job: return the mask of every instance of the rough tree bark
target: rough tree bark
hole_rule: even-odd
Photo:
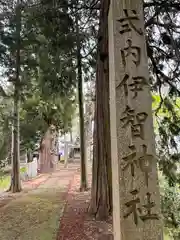
[[[96,98],[95,115],[94,138],[93,168],[92,184],[91,197],[90,212],[95,215],[99,219],[107,219],[112,211],[112,180],[111,165],[110,132],[109,97],[109,73],[108,50],[108,13],[110,2],[110,0],[101,0],[100,16],[99,31],[98,41],[97,64],[96,87]]]
[[[12,176],[10,189],[13,193],[22,191],[21,185],[20,176],[20,160],[19,131],[19,100],[20,92],[19,94],[20,82],[20,78],[19,80],[20,74],[20,42],[21,22],[21,10],[20,1],[18,0],[16,8],[16,74],[14,88],[14,114],[13,119],[14,117],[13,128],[13,146],[12,165]]]
[[[79,108],[79,112],[80,130],[80,142],[81,160],[81,176],[80,191],[86,191],[88,187],[87,181],[86,166],[86,160],[85,141],[85,136],[84,117],[83,96],[82,81],[82,61],[81,50],[81,46],[78,21],[78,16],[76,13],[76,31],[77,49],[77,56],[78,80],[78,92]],[[77,2],[78,4],[78,1]]]
[[[54,171],[57,163],[58,162],[58,158],[57,139],[57,134],[56,127],[53,125],[51,125],[46,132],[44,137],[41,142],[40,147],[39,166],[38,165],[39,171],[39,172],[44,173],[46,173]]]

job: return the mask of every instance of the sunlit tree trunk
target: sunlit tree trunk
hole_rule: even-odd
[[[91,150],[92,134],[92,120],[93,116],[92,109],[92,105],[93,105],[92,101],[88,100],[90,101],[87,101],[85,109],[86,109],[85,112],[85,127],[86,143],[87,159],[87,161],[90,161],[91,159]]]
[[[69,132],[70,132],[70,140],[72,144],[73,141],[72,128],[71,128]]]

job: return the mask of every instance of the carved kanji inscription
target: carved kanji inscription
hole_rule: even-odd
[[[127,46],[123,49],[121,49],[122,62],[125,67],[127,64],[127,59],[130,55],[132,58],[133,63],[137,66],[139,66],[141,61],[141,48],[133,45],[131,39],[128,39],[127,42]]]
[[[127,105],[125,110],[124,113],[124,117],[119,120],[122,122],[123,122],[123,127],[125,127],[129,125],[131,126],[132,137],[134,138],[138,137],[142,139],[144,139],[144,124],[148,115],[148,114],[144,112],[137,113],[136,114],[134,109],[132,109]]]
[[[139,76],[134,77],[132,79],[132,83],[128,85],[130,87],[130,91],[134,92],[134,94],[133,98],[136,98],[137,97],[139,92],[142,91],[143,91],[143,86],[148,85],[147,80],[146,81],[145,77]]]
[[[125,220],[127,218],[132,214],[133,216],[133,220],[136,226],[137,225],[138,225],[140,218],[142,221],[153,220],[159,220],[159,218],[158,214],[152,212],[152,208],[156,206],[155,202],[151,201],[151,193],[148,192],[146,195],[146,203],[142,205],[141,206],[140,198],[137,196],[139,192],[137,189],[134,190],[129,193],[133,196],[133,199],[125,203],[125,205],[127,208],[126,212],[124,215]]]
[[[160,203],[160,199],[156,161],[155,137],[153,124],[151,91],[149,75],[147,51],[146,46],[146,36],[144,26],[144,6],[142,0],[111,1],[108,13],[108,43],[109,61],[109,92],[110,120],[111,151],[113,183],[115,186],[113,189],[113,204],[114,208],[113,217],[113,231],[115,240],[157,240],[162,229],[162,221],[159,220],[161,216]]]
[[[124,14],[125,16],[117,20],[119,23],[120,21],[121,26],[121,30],[118,32],[121,34],[123,34],[127,32],[131,32],[133,30],[140,35],[143,35],[143,32],[141,28],[138,29],[136,26],[136,22],[140,20],[137,14],[136,10],[131,10],[123,9]]]
[[[130,192],[133,196],[133,199],[125,203],[125,204],[127,208],[128,209],[126,215],[125,213],[124,218],[126,218],[130,216],[132,213],[133,215],[133,219],[135,224],[137,225],[138,224],[138,220],[139,214],[137,213],[141,213],[141,209],[138,206],[138,205],[140,202],[140,198],[135,196],[139,193],[138,192],[137,190],[134,190]]]
[[[123,79],[116,87],[116,88],[121,87],[123,86],[125,95],[127,98],[128,94],[128,88],[129,86],[129,90],[134,93],[133,98],[136,98],[137,97],[139,92],[142,91],[143,91],[143,86],[148,85],[147,80],[146,81],[145,77],[140,76],[132,77],[132,79],[129,78],[131,77],[127,74],[126,73]],[[131,83],[127,83],[130,81],[131,79]]]
[[[125,95],[127,98],[128,94],[128,83],[127,82],[129,78],[129,75],[127,74],[126,73],[123,79],[116,87],[117,88],[118,88],[123,86]]]
[[[147,147],[144,143],[142,146],[142,151],[137,153],[135,145],[128,146],[131,152],[128,155],[123,157],[122,160],[123,158],[122,170],[124,171],[130,168],[132,178],[133,177],[135,176],[135,167],[139,168],[145,175],[145,183],[148,188],[149,175],[152,171],[152,165],[154,158],[154,156],[150,154],[147,154]]]
[[[133,144],[132,146],[129,146],[129,147],[131,151],[131,153],[126,156],[121,159],[123,159],[125,163],[122,169],[123,169],[123,171],[127,169],[129,166],[131,169],[131,174],[134,178],[135,172],[135,165],[137,166],[136,150],[136,148]]]
[[[142,155],[138,160],[139,166],[142,172],[144,172],[145,176],[145,180],[146,186],[150,185],[148,184],[149,178],[149,173],[152,172],[152,165],[153,161],[155,158],[153,155],[147,154],[147,147],[144,143],[142,146],[143,150]]]
[[[140,217],[142,221],[151,220],[159,220],[159,218],[158,214],[152,213],[152,208],[156,206],[155,202],[151,201],[151,193],[148,192],[146,195],[146,197],[147,203],[141,206],[144,208],[145,212],[146,213],[140,216]]]

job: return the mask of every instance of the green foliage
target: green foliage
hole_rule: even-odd
[[[169,187],[169,186],[166,180],[163,177],[162,182],[163,180],[161,195],[161,201],[162,211],[164,219],[164,223],[168,234],[173,240],[179,239],[180,235],[180,199],[179,186],[177,185],[174,187]]]
[[[8,157],[8,152],[10,151],[10,146],[9,142],[11,142],[11,127],[12,119],[11,117],[12,105],[10,100],[5,98],[6,99],[1,98],[0,101],[0,167],[2,163],[3,164],[7,164],[6,158],[11,156],[9,155]]]
[[[68,1],[64,0],[62,6],[55,6],[53,1],[42,3],[40,6],[29,1],[24,3],[21,7],[21,16],[20,67],[20,83],[18,86],[21,102],[20,111],[20,131],[21,147],[33,150],[36,142],[40,140],[48,125],[52,123],[56,125],[58,129],[64,132],[68,131],[71,126],[72,119],[76,106],[76,102],[74,89],[76,85],[76,79],[74,57],[74,50],[75,38],[73,28],[73,21],[71,16],[67,7]],[[15,82],[15,67],[16,61],[15,57],[16,47],[16,17],[12,3],[8,1],[4,3],[0,9],[0,34],[1,38],[0,43],[0,66],[3,70],[2,79],[6,78],[9,82],[8,89],[12,90]],[[9,138],[6,137],[6,132],[10,137],[9,132],[1,130],[4,141],[0,142],[0,154],[6,156],[10,149]],[[10,128],[10,121],[12,118],[11,108],[7,108],[7,112],[2,114],[6,119],[8,128]],[[13,90],[8,98],[12,101],[13,95]],[[3,87],[1,92],[4,97]]]
[[[180,103],[180,98],[176,98],[174,102],[170,98],[166,97],[162,103],[160,109],[159,106],[161,100],[160,96],[154,94],[153,99],[153,105],[154,115],[155,130],[157,137],[157,147],[159,158],[159,166],[165,175],[168,181],[170,186],[176,186],[176,183],[180,183],[180,174],[179,170],[180,162],[179,164],[180,154],[178,148],[179,137],[180,127],[179,129],[180,117],[179,111]],[[172,111],[168,111],[169,108]],[[158,109],[158,114],[157,112]]]
[[[179,14],[180,8],[177,0],[169,0],[171,1],[159,0],[153,1],[144,1],[145,22],[147,45],[147,51],[149,59],[149,68],[151,76],[151,86],[154,96],[153,97],[155,101],[153,102],[155,130],[156,130],[157,147],[159,159],[159,167],[165,177],[164,181],[162,199],[162,210],[164,218],[164,223],[172,240],[180,239],[180,234],[179,223],[180,219],[179,210],[180,205],[179,204],[180,197],[179,193],[180,173],[179,169],[180,163],[179,143],[180,125],[180,116],[179,112],[180,104],[180,91],[179,87],[180,67],[180,57],[179,46],[180,42],[179,21]]]
[[[2,176],[0,176],[0,190],[4,190],[7,189],[10,183],[10,176],[6,175]]]
[[[56,99],[49,97],[49,99],[44,99],[36,94],[30,98],[26,99],[22,105],[21,112],[20,117],[21,115],[21,133],[22,141],[23,145],[27,148],[33,149],[34,143],[38,142],[47,129],[49,124],[53,123],[59,130],[67,132],[71,126],[72,118],[74,114],[76,105],[74,99],[70,99],[57,97]]]
[[[179,172],[177,170],[180,163],[179,147],[178,148],[180,129],[180,116],[179,111],[180,103],[179,99],[180,95],[179,85],[180,69],[180,58],[179,45],[180,33],[178,29],[179,21],[179,5],[177,0],[163,1],[165,0],[158,0],[154,1],[144,1],[145,23],[147,43],[147,51],[149,59],[149,68],[151,76],[151,87],[154,94],[158,95],[154,104],[155,108],[154,115],[155,113],[155,123],[157,135],[158,135],[157,140],[158,154],[160,158],[159,166],[167,178],[170,185],[176,185],[180,180]]]
[[[20,169],[20,173],[26,173],[27,169],[26,167],[21,167]]]

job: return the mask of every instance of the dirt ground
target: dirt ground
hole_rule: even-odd
[[[48,176],[43,176],[40,183],[40,178],[26,184],[26,190],[19,194],[8,194],[1,195],[0,200],[0,240],[55,240],[57,235],[57,230],[59,227],[59,219],[61,218],[63,211],[66,197],[69,185],[77,169],[77,166],[73,166],[67,169],[62,166],[60,166],[58,170],[52,174]]]
[[[66,204],[60,223],[60,225],[57,240],[113,240],[112,229],[112,221],[111,217],[108,221],[97,221],[90,215],[88,211],[90,202],[90,190],[86,192],[79,192],[80,180],[80,173],[76,174],[72,183],[69,189],[67,197]],[[91,171],[89,167],[88,181],[89,179],[89,187],[91,184]]]
[[[79,192],[80,180],[80,163],[72,163],[66,168],[62,165],[60,165],[56,172],[42,176],[25,184],[23,192],[18,194],[0,194],[0,240],[90,240],[94,239],[101,240],[113,240],[112,231],[112,222],[111,218],[108,222],[95,221],[89,214],[88,211],[90,196],[90,190],[87,192]],[[89,166],[88,172],[89,187],[91,184],[91,169]]]

